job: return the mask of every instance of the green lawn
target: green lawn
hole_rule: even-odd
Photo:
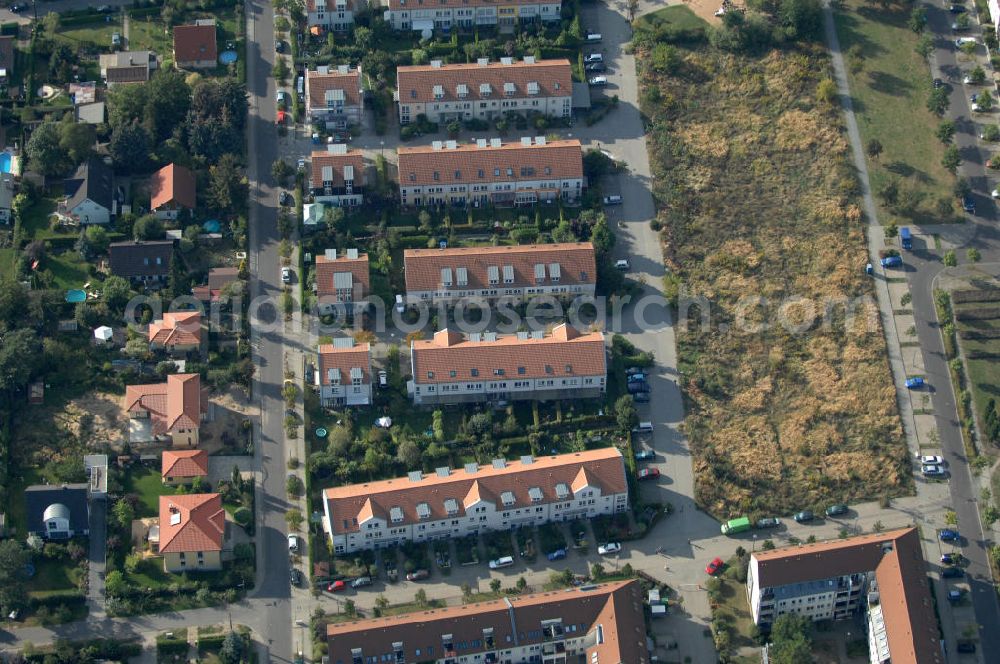
[[[990,399],[1000,400],[1000,339],[958,339],[965,355],[968,374],[968,382],[971,389],[977,414],[982,415]],[[959,334],[963,331],[974,331],[985,332],[1000,329],[1000,319],[956,321],[956,330]],[[992,303],[969,303],[955,306],[955,312],[983,307],[992,306]]]
[[[13,278],[14,270],[15,250],[9,247],[7,248],[0,248],[0,277],[5,278]]]
[[[54,286],[59,289],[78,288],[89,280],[88,269],[88,263],[81,258],[78,252],[68,251],[61,254],[46,256],[44,267],[52,272],[54,279]]]
[[[133,50],[152,50],[161,56],[172,57],[173,42],[171,32],[165,29],[163,23],[157,15],[131,18],[129,26],[129,48]]]
[[[162,558],[158,557],[154,557],[143,561],[139,564],[134,573],[128,575],[128,579],[131,585],[143,588],[153,588],[155,589],[163,587],[175,580],[172,575],[164,571]]]
[[[63,237],[64,235],[50,230],[49,219],[57,207],[57,198],[51,196],[37,199],[35,203],[25,211],[22,221],[22,228],[25,238],[36,239],[48,239],[54,237]]]
[[[174,489],[163,484],[161,480],[161,475],[158,470],[142,466],[134,466],[126,473],[124,487],[126,493],[135,493],[139,498],[136,514],[136,518],[157,516],[159,512],[159,496],[164,495],[171,495],[177,492]]]
[[[110,22],[100,20],[80,25],[68,26],[61,26],[56,33],[56,38],[67,43],[74,48],[83,45],[92,44],[102,49],[110,48],[113,33],[122,33],[122,24],[120,19],[112,17]]]
[[[641,27],[654,30],[666,27],[680,29],[707,28],[709,24],[696,15],[691,9],[683,5],[675,5],[644,15],[636,21],[637,28]]]
[[[927,110],[926,103],[931,90],[931,76],[927,62],[914,51],[919,37],[907,26],[911,5],[896,2],[884,10],[861,0],[846,0],[835,15],[840,42],[849,71],[852,100],[864,144],[875,138],[883,145],[883,152],[876,161],[868,160],[872,189],[877,195],[891,181],[898,183],[900,204],[890,211],[878,195],[880,220],[883,224],[938,223],[961,219],[951,193],[954,177],[941,166],[944,147],[934,134],[941,119]],[[851,48],[861,51],[863,66],[859,71],[852,66]],[[939,201],[951,203],[951,210],[943,213],[936,208]]]

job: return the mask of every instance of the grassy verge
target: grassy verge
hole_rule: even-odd
[[[784,47],[754,56],[722,51],[702,42],[665,43],[656,37],[638,40],[643,113],[648,120],[653,192],[661,206],[658,215],[667,267],[683,281],[686,297],[699,298],[710,324],[700,324],[699,304],[687,308],[678,327],[678,369],[682,376],[699,503],[718,517],[788,512],[838,501],[851,502],[907,492],[913,484],[872,290],[863,270],[867,258],[857,187],[838,105],[817,100],[817,87],[831,74],[826,52],[820,43]],[[838,301],[854,303],[855,317],[847,319],[844,306],[827,306]]]
[[[899,191],[898,204],[887,204],[885,196],[878,196],[880,221],[884,224],[937,223],[961,219],[951,192],[954,178],[941,164],[945,146],[934,135],[941,120],[927,109],[926,103],[932,89],[930,71],[926,62],[915,50],[920,37],[906,25],[913,5],[899,2],[882,7],[859,0],[844,0],[835,16],[840,43],[848,66],[852,99],[864,145],[875,139],[883,145],[883,152],[875,159],[869,159],[869,171],[873,193],[878,194],[894,183]]]

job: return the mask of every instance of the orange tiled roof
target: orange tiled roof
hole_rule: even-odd
[[[333,187],[343,187],[345,183],[344,172],[344,166],[351,166],[354,171],[353,187],[358,188],[365,186],[365,170],[363,154],[360,150],[354,149],[343,154],[327,151],[313,151],[311,155],[311,184],[314,189],[320,189],[324,187],[323,169],[328,167],[332,169],[331,180]]]
[[[133,385],[127,386],[124,405],[127,412],[132,413],[147,412],[151,420],[153,433],[159,435],[176,431],[195,429],[199,428],[202,414],[207,413],[207,388],[200,387],[200,374],[174,374],[168,376],[166,383]]]
[[[624,493],[628,490],[621,451],[611,447],[582,452],[542,457],[530,460],[505,462],[501,464],[477,467],[473,473],[466,469],[449,471],[447,475],[430,474],[415,482],[407,477],[326,489],[324,493],[331,521],[330,526],[335,535],[358,531],[365,515],[378,514],[383,518],[395,508],[401,509],[403,520],[390,526],[421,522],[417,514],[417,504],[426,503],[432,520],[457,517],[464,514],[466,509],[481,500],[497,503],[504,492],[512,492],[515,503],[504,508],[515,509],[532,505],[529,489],[540,488],[543,503],[554,502],[565,497],[563,488],[572,494],[571,486],[585,464],[588,469],[591,486],[600,488],[604,495]],[[454,499],[457,511],[450,515],[445,503]]]
[[[510,335],[491,340],[469,341],[458,333],[445,330],[437,332],[433,339],[412,341],[411,346],[414,380],[419,385],[474,380],[485,381],[503,379],[509,380],[550,378],[557,379],[581,376],[604,376],[607,371],[603,332],[582,334],[565,323],[555,328],[551,335],[540,338],[522,335]]]
[[[201,314],[195,310],[190,312],[165,312],[163,319],[153,321],[149,326],[148,335],[150,343],[157,343],[165,346],[188,345],[200,344],[201,336]]]
[[[407,291],[435,291],[442,287],[442,269],[451,269],[455,290],[493,288],[528,287],[536,285],[535,266],[541,263],[545,268],[546,284],[551,284],[551,265],[559,264],[559,283],[565,285],[596,284],[596,263],[593,245],[589,242],[555,244],[434,249],[404,249],[404,271]],[[464,286],[457,285],[456,277],[458,268],[466,268],[468,285]],[[512,266],[514,281],[511,285],[504,282],[503,266]],[[490,268],[496,268],[499,284],[490,284]]]
[[[185,478],[204,477],[208,475],[209,458],[206,450],[164,450],[162,457],[161,474],[162,478],[173,477]]]
[[[474,63],[408,66],[397,67],[397,86],[401,104],[457,101],[478,101],[482,99],[501,100],[507,97],[526,98],[572,97],[572,71],[568,58],[506,64],[495,62],[483,65]],[[507,95],[506,83],[515,85],[513,94]],[[435,97],[435,86],[441,86],[442,98]],[[484,84],[489,86],[488,94],[483,94],[480,87]],[[465,85],[465,97],[459,94],[460,85]],[[538,86],[536,91],[529,91],[529,82]]]
[[[174,40],[174,56],[177,63],[200,61],[217,61],[218,55],[216,25],[181,25],[174,28],[173,36]]]
[[[330,385],[329,372],[332,369],[339,371],[341,384],[351,384],[350,372],[354,368],[362,368],[362,384],[371,384],[370,357],[370,344],[364,343],[351,347],[343,348],[330,344],[320,345],[318,349],[319,359],[320,381],[322,385]]]
[[[583,172],[581,143],[576,139],[527,143],[518,142],[504,143],[497,147],[488,142],[483,146],[476,144],[464,144],[451,148],[444,146],[438,149],[433,146],[397,147],[399,182],[401,187],[430,185],[469,184],[485,184],[525,180],[549,180],[582,179]]]
[[[189,209],[194,209],[196,204],[196,186],[194,174],[185,167],[171,163],[162,168],[152,175],[150,181],[151,209],[156,210],[172,202]]]
[[[543,621],[561,618],[563,633],[567,638],[579,638],[600,628],[602,639],[588,638],[581,660],[628,664],[645,664],[650,661],[646,643],[642,590],[638,581],[628,580],[593,586],[504,598],[473,604],[452,606],[421,612],[349,622],[331,623],[326,627],[330,661],[352,662],[352,649],[361,648],[363,658],[390,656],[394,661],[393,644],[400,643],[406,662],[442,658],[444,653],[442,636],[451,634],[455,649],[461,642],[467,645],[455,654],[471,659],[488,652],[483,629],[492,629],[495,650],[510,649],[515,642],[521,646],[540,644],[552,639],[543,635]]]
[[[327,258],[325,254],[316,256],[316,274],[317,294],[320,298],[325,295],[333,295],[337,292],[334,286],[335,274],[340,273],[351,273],[354,291],[353,300],[358,302],[368,296],[370,290],[369,261],[366,253],[359,253],[358,258],[348,258],[346,252],[338,255],[336,259]]]
[[[306,94],[309,110],[321,110],[326,108],[326,92],[330,90],[342,90],[344,95],[344,106],[361,106],[361,67],[348,69],[346,74],[341,72],[335,67],[331,67],[329,73],[321,74],[314,70],[306,70],[305,77]]]
[[[172,553],[206,551],[221,551],[225,532],[225,516],[220,495],[216,493],[160,496],[159,500],[160,542],[159,549],[161,553]]]

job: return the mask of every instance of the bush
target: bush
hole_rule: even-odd
[[[249,524],[253,516],[252,511],[246,507],[241,507],[235,511],[233,515],[233,519],[239,526],[245,526]]]

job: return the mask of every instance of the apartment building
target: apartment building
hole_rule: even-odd
[[[305,70],[306,121],[310,123],[323,124],[328,128],[341,129],[351,125],[360,123],[363,109],[361,67],[351,68],[347,64],[333,68],[319,65],[315,71]]]
[[[310,181],[311,193],[315,202],[340,207],[350,207],[362,205],[366,182],[364,160],[362,150],[349,150],[345,144],[330,144],[325,151],[314,151],[311,155],[311,174]]]
[[[323,344],[318,347],[318,368],[315,375],[315,382],[320,394],[320,404],[325,407],[370,405],[372,401],[372,378],[370,344],[366,343],[355,345],[352,338],[335,338],[332,344]]]
[[[543,137],[524,137],[519,142],[503,143],[499,138],[479,139],[475,143],[459,145],[456,141],[434,141],[431,146],[398,148],[398,166],[401,202],[403,206],[412,207],[445,205],[478,207],[491,204],[501,206],[524,206],[540,202],[552,204],[559,200],[570,203],[576,202],[581,196],[583,187],[583,168],[581,144],[577,139],[548,141]]]
[[[404,250],[404,270],[406,282],[406,300],[408,304],[451,302],[468,299],[493,300],[503,298],[519,300],[541,295],[568,297],[594,294],[596,285],[596,262],[594,248],[590,242],[532,245]]]
[[[408,391],[415,405],[429,405],[520,400],[537,400],[595,398],[605,394],[607,368],[604,336],[602,332],[582,333],[565,323],[556,327],[548,337],[543,331],[520,332],[515,335],[499,336],[494,333],[478,333],[467,336],[445,329],[436,333],[432,339],[411,341],[411,379],[408,383]]]
[[[488,467],[470,463],[460,470],[443,467],[430,474],[414,471],[406,477],[326,489],[324,493],[324,527],[331,539],[336,555],[346,555],[360,550],[377,549],[404,542],[463,536],[473,533],[623,512],[628,509],[628,488],[623,457],[616,447],[537,458],[525,455],[517,461],[494,460]]]
[[[546,22],[559,21],[561,17],[561,3],[552,1],[526,0],[501,0],[500,4],[485,0],[439,0],[435,3],[426,0],[388,0],[388,20],[394,30],[412,30],[421,32],[435,29],[466,28],[481,26],[515,25],[520,22],[542,21]]]
[[[487,58],[480,59],[474,64],[444,64],[439,60],[432,61],[429,66],[403,66],[397,68],[397,82],[400,123],[406,125],[423,113],[432,122],[446,123],[455,120],[491,120],[507,112],[534,113],[561,118],[570,116],[572,109],[572,71],[569,59],[541,60],[526,56],[520,63],[506,57],[491,64]]]
[[[864,612],[868,627],[870,662],[877,664],[943,664],[937,624],[930,595],[930,587],[917,529],[911,527],[887,532],[752,553],[747,579],[747,595],[755,624],[768,630],[777,618],[790,612],[805,615],[814,621],[847,619]]]
[[[327,249],[323,255],[316,257],[315,279],[315,291],[317,295],[319,313],[324,315],[335,312],[339,307],[352,314],[359,313],[367,307],[368,303],[367,299],[370,292],[370,277],[368,255],[360,253],[355,247],[338,256],[337,249]]]
[[[307,21],[310,28],[319,27],[339,32],[347,31],[351,29],[354,23],[354,2],[346,0],[306,0]]]
[[[641,587],[638,581],[630,580],[492,600],[480,603],[388,617],[329,624],[327,630],[329,664],[365,664],[372,662],[472,663],[529,662],[560,664],[575,662],[645,664],[651,661],[647,646]]]

